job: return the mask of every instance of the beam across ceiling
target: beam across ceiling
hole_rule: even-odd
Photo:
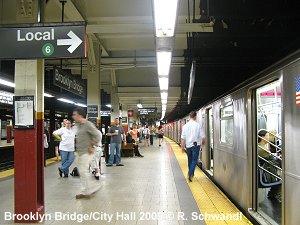
[[[87,30],[86,28],[87,33],[109,34],[133,34],[131,33],[139,34],[152,33],[153,35],[154,25],[152,24],[143,24],[137,23],[135,24],[103,24],[87,25]],[[178,24],[176,28],[176,33],[198,32],[213,32],[213,24],[211,23],[188,23],[184,24]]]

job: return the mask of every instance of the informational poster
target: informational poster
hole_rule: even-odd
[[[14,128],[18,129],[30,129],[34,128],[34,96],[14,96],[13,101],[14,99]]]

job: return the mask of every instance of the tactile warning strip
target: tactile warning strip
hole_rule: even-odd
[[[1,171],[0,174],[0,179],[6,178],[11,176],[14,175],[14,169],[8,169],[10,170]],[[56,157],[52,158],[46,160],[46,165],[49,165],[57,162],[56,159]]]
[[[252,224],[240,211],[227,197],[206,175],[201,169],[197,167],[196,169],[195,176],[192,182],[188,182],[189,187],[201,213],[203,215],[207,214],[211,215],[215,215],[218,217],[210,217],[204,218],[207,225],[247,225]],[[183,154],[179,145],[170,139],[169,138],[165,138],[170,145],[176,157],[181,169],[184,176],[186,176],[188,172],[187,163],[187,159],[186,154]],[[225,216],[229,214],[234,215],[242,215],[237,219],[233,219],[229,216]]]

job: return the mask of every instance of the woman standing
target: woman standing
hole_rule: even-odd
[[[69,172],[69,168],[73,162],[74,161],[75,139],[76,131],[75,126],[73,129],[71,123],[71,122],[72,121],[68,120],[65,123],[65,127],[63,127],[55,131],[54,130],[53,136],[57,139],[61,140],[59,146],[61,157],[62,158],[61,162],[61,166],[58,168],[60,177],[64,174],[64,177],[68,177]]]
[[[163,127],[161,126],[159,126],[158,134],[159,142],[159,146],[160,148],[163,141],[164,133]]]
[[[150,145],[153,146],[154,139],[155,133],[155,127],[153,126],[151,126],[150,131]]]

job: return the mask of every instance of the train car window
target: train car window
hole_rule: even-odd
[[[220,133],[221,131],[220,137],[220,141],[225,144],[232,145],[233,143],[233,105],[231,104],[220,109],[220,118],[221,122],[220,127],[221,125]]]

